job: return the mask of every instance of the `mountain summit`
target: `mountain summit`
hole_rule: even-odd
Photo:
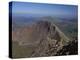
[[[12,35],[13,39],[12,37],[13,42],[17,42],[17,45],[23,47],[27,48],[31,48],[31,50],[28,56],[30,57],[43,56],[49,56],[58,55],[58,52],[63,49],[63,47],[68,45],[70,41],[70,39],[62,32],[60,30],[56,25],[51,23],[48,21],[40,21],[36,22],[36,23],[31,25],[27,27],[20,28],[12,32]],[[68,53],[70,52],[66,53],[66,54],[70,54]],[[24,51],[24,49],[21,50]],[[27,51],[30,49],[26,50]]]

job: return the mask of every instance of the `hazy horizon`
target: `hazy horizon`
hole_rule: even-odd
[[[15,16],[19,15],[17,16],[27,16],[25,17],[29,16],[33,17],[37,16],[35,17],[49,16],[57,17],[66,18],[77,18],[78,12],[77,8],[79,8],[77,6],[73,5],[62,5],[58,4],[60,5],[56,4],[45,4],[41,3],[43,4],[39,3],[39,4],[32,3],[26,2],[28,3],[23,2],[25,3],[21,2],[12,2],[12,7],[13,5],[12,10],[13,16],[17,15]]]

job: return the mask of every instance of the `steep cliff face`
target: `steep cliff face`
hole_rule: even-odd
[[[54,25],[47,21],[40,21],[37,23],[37,25],[36,25],[38,28],[41,35],[41,37],[39,38],[40,40],[38,45],[34,51],[34,53],[32,54],[32,56],[51,56],[51,55],[56,55],[57,53],[60,50],[63,48],[63,46],[64,46],[68,44],[68,42],[70,41],[69,38],[64,35],[64,33],[61,32],[56,25]],[[40,39],[41,38],[41,39]]]
[[[61,55],[57,52],[60,52],[60,50],[63,51],[61,50],[65,47],[63,46],[68,46],[69,42],[71,42],[69,38],[67,36],[66,37],[64,33],[60,31],[60,29],[54,24],[49,23],[51,22],[45,21],[38,21],[38,22],[28,27],[22,28],[12,32],[12,38],[13,36],[12,40],[15,41],[17,41],[19,46],[25,46],[26,48],[31,47],[29,48],[33,48],[29,56],[26,55],[26,57],[35,57],[39,56],[37,57],[44,56],[48,56]],[[24,50],[25,49],[21,50],[24,51]]]

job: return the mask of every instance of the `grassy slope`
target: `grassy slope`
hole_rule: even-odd
[[[12,54],[13,58],[22,58],[29,57],[33,51],[33,48],[26,47],[28,48],[25,47],[27,46],[19,46],[17,42],[12,42]]]

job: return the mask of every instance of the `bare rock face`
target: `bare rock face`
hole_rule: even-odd
[[[71,40],[67,37],[66,37],[64,33],[60,31],[58,27],[54,24],[49,23],[51,22],[45,21],[38,21],[38,22],[28,27],[14,31],[12,32],[13,40],[13,41],[17,41],[19,46],[26,46],[26,48],[29,47],[33,48],[32,52],[31,52],[29,57],[36,57],[45,56],[49,56],[60,55],[57,53],[65,47],[63,46],[67,46],[70,41]]]

